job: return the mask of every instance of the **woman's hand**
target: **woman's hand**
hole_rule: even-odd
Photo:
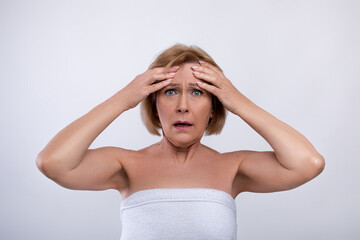
[[[134,80],[132,81],[118,93],[122,95],[122,99],[126,99],[126,110],[136,107],[138,104],[150,94],[159,90],[168,85],[171,81],[175,75],[177,70],[179,69],[179,66],[173,66],[168,73],[165,71],[165,67],[160,67],[152,69],[148,69],[148,70],[141,74],[136,76]]]
[[[227,110],[235,114],[238,102],[241,97],[241,94],[231,82],[230,80],[226,78],[222,72],[217,68],[211,64],[203,61],[199,61],[200,66],[192,66],[194,76],[203,81],[198,81],[197,83],[199,87],[211,93],[217,97],[222,103]]]

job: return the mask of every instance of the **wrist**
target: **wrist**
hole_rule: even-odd
[[[119,91],[108,99],[106,101],[109,105],[115,108],[120,111],[121,111],[121,113],[130,109],[132,108],[128,105],[126,100],[127,98],[122,90]]]
[[[251,100],[246,97],[246,96],[239,92],[236,103],[237,101],[236,107],[234,110],[234,114],[235,114],[241,117],[243,116],[251,110],[254,104]]]

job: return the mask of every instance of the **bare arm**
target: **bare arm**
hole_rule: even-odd
[[[37,156],[36,163],[40,171],[63,187],[74,189],[101,188],[111,188],[115,183],[108,183],[111,177],[121,170],[121,165],[115,148],[101,148],[92,150],[88,149],[91,144],[100,133],[123,112],[126,110],[122,100],[120,100],[121,94],[112,97],[97,106],[83,116],[73,122],[56,134],[42,151]],[[86,174],[92,174],[90,179],[85,176],[81,177]],[[81,183],[81,180],[86,182]],[[81,166],[81,168],[76,167]]]
[[[236,183],[237,192],[245,191],[256,192],[269,192],[292,189],[310,180],[320,174],[325,165],[325,161],[323,157],[302,134],[256,105],[236,89],[220,70],[208,63],[202,63],[195,70],[199,73],[194,72],[194,74],[199,80],[198,85],[218,97],[225,107],[243,120],[266,140],[270,144],[274,151],[259,152],[257,151],[240,151],[231,153],[232,156],[240,161]]]
[[[117,97],[120,95],[114,95],[113,97],[108,99],[94,108],[86,114],[70,124],[53,137],[43,150],[39,153],[36,162],[41,169],[46,166],[47,167],[56,169],[56,172],[60,172],[60,173],[69,171],[77,167],[87,151],[90,145],[101,132],[123,112],[126,110],[122,100],[115,101],[115,96]]]
[[[156,91],[169,84],[169,81],[162,81],[171,77],[170,73],[164,72],[164,68],[151,69],[139,75],[124,88],[108,99],[94,108],[86,114],[70,124],[53,137],[43,150],[37,156],[36,163],[40,171],[48,177],[63,186],[72,189],[88,189],[99,190],[119,187],[124,185],[121,176],[121,158],[126,157],[125,150],[119,148],[109,147],[94,149],[88,149],[91,144],[99,134],[121,114],[125,111],[136,106],[141,101],[152,92]]]
[[[238,181],[241,182],[241,191],[260,192],[272,192],[292,189],[301,185],[312,179],[318,175],[323,171],[325,164],[324,158],[303,135],[290,126],[276,118],[249,100],[243,94],[238,100],[238,108],[234,112],[246,122],[270,144],[274,151],[239,151],[238,156],[240,157],[239,174],[240,175]]]

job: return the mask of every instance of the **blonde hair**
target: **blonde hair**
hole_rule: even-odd
[[[163,51],[163,52],[156,57],[156,58],[150,65],[148,69],[153,69],[159,67],[165,67],[167,72],[172,66],[179,66],[185,63],[197,61],[196,62],[200,60],[205,61],[215,66],[222,72],[222,70],[209,55],[205,51],[198,47],[193,45],[191,46],[187,46],[183,44],[178,43]],[[144,99],[141,103],[141,117],[147,129],[150,133],[155,135],[160,136],[159,129],[161,129],[161,124],[159,119],[157,115],[156,102],[156,93],[152,93]],[[219,134],[221,131],[224,125],[226,117],[226,110],[223,105],[216,96],[212,95],[212,106],[213,110],[212,117],[209,121],[208,125],[205,131],[205,135]]]

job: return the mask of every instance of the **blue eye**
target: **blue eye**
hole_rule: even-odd
[[[192,93],[194,94],[192,95],[198,96],[202,95],[202,91],[198,90],[194,90]]]
[[[171,89],[169,89],[165,91],[165,94],[170,96],[175,94],[175,90]]]

